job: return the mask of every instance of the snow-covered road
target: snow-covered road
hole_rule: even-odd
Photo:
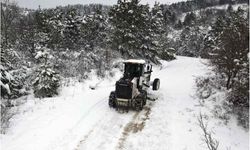
[[[30,100],[19,110],[20,114],[15,116],[12,120],[11,126],[7,134],[1,136],[1,145],[4,150],[100,150],[124,149],[131,150],[139,150],[143,149],[154,150],[203,150],[207,149],[201,139],[202,133],[197,123],[197,116],[202,112],[208,115],[205,121],[209,123],[209,128],[215,132],[214,136],[220,141],[219,149],[224,149],[228,148],[240,150],[248,150],[248,132],[237,126],[233,118],[228,125],[221,124],[219,120],[213,117],[210,111],[205,107],[199,105],[198,100],[194,98],[195,88],[195,77],[204,74],[207,70],[206,66],[202,64],[200,59],[184,57],[178,57],[178,59],[170,62],[163,62],[162,66],[153,68],[153,78],[160,78],[161,82],[160,90],[156,92],[150,91],[151,95],[158,98],[155,102],[148,102],[141,112],[130,111],[127,113],[120,113],[108,107],[108,98],[110,91],[114,90],[114,83],[122,74],[117,71],[114,77],[103,80],[95,90],[90,90],[89,85],[93,85],[102,80],[94,77],[84,83],[76,83],[62,89],[61,95],[55,98],[40,99],[35,99],[31,96],[26,99]]]

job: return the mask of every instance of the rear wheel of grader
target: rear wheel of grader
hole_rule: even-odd
[[[143,101],[143,106],[146,105],[147,97],[147,91],[143,90],[142,89],[141,94]]]
[[[115,93],[113,90],[110,94],[109,99],[109,106],[113,108],[116,108],[116,98]]]
[[[134,105],[133,103],[134,108],[138,111],[142,110],[145,102],[145,98],[143,97],[145,97],[141,92],[140,96],[139,94],[138,97],[135,99],[133,101]]]

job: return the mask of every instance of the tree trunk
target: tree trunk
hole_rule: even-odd
[[[231,84],[231,88],[234,84],[234,79],[237,75],[237,73],[239,72],[235,71],[233,73],[233,78]]]
[[[226,87],[228,91],[231,87],[231,83],[230,85],[231,79],[231,75],[228,75]]]

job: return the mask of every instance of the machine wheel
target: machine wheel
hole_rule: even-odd
[[[142,110],[143,106],[143,100],[139,97],[138,97],[132,101],[132,107],[137,111],[138,111]]]
[[[109,106],[111,107],[116,108],[116,98],[115,93],[113,90],[110,94],[109,99]]]
[[[143,100],[141,99],[136,99],[135,101],[136,105],[135,103],[135,108],[138,112],[139,111],[143,109]]]
[[[138,111],[142,110],[144,105],[144,98],[142,93],[139,95],[138,96],[136,99],[135,98],[133,103],[135,104],[133,104],[134,108]]]
[[[160,79],[156,78],[153,82],[153,90],[158,90],[160,86]]]
[[[142,90],[141,95],[142,93],[143,105],[143,106],[146,105],[147,97],[147,92],[144,90]]]

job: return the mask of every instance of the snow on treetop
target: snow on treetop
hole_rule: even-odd
[[[45,57],[49,58],[53,58],[53,56],[49,54],[49,49],[45,48],[41,49],[43,50],[38,51],[35,57],[35,59],[45,58]]]
[[[124,63],[132,63],[141,64],[145,64],[147,62],[145,60],[139,59],[128,59],[130,60],[125,60]]]
[[[133,10],[130,10],[127,12],[132,14],[133,12]]]

